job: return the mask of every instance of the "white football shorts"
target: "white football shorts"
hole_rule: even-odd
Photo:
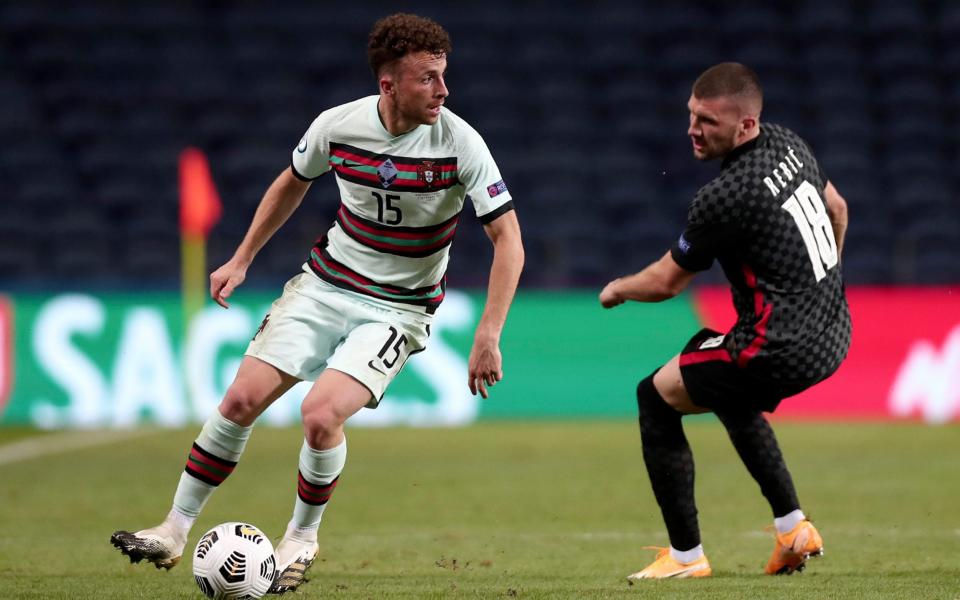
[[[326,367],[348,374],[369,389],[373,396],[367,408],[375,408],[389,385],[411,355],[424,350],[429,333],[430,315],[396,309],[326,283],[311,273],[304,272],[293,277],[285,284],[282,296],[275,301],[245,352],[301,380],[314,381]]]

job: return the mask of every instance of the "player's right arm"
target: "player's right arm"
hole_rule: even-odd
[[[848,210],[846,202],[830,181],[827,181],[824,191],[825,199],[827,204],[829,216],[834,234],[837,247],[837,253],[838,257],[842,257],[842,251],[845,234],[848,224]]]
[[[658,260],[636,274],[619,278],[611,282],[601,291],[599,299],[603,308],[611,308],[629,300],[644,302],[659,302],[676,296],[688,286],[697,272],[707,270],[724,249],[735,248],[741,235],[738,224],[739,210],[725,211],[721,209],[724,204],[723,182],[719,178],[699,191],[690,206],[685,230],[667,253]]]
[[[300,204],[311,183],[297,178],[289,166],[276,179],[267,190],[257,209],[247,233],[230,260],[210,275],[210,292],[212,299],[225,308],[229,307],[227,300],[235,288],[244,281],[247,269],[259,251],[274,234],[287,220]]]
[[[258,207],[248,231],[231,259],[210,275],[210,294],[214,301],[227,309],[227,300],[235,288],[244,281],[247,269],[259,251],[298,207],[311,183],[329,170],[329,129],[339,113],[335,110],[328,110],[320,114],[311,124],[292,152],[290,166],[280,174],[267,190]]]
[[[604,308],[611,308],[629,300],[643,302],[660,302],[674,297],[687,288],[697,272],[686,270],[679,265],[668,251],[661,259],[653,263],[638,273],[622,277],[610,282],[601,292],[599,297],[601,304]]]

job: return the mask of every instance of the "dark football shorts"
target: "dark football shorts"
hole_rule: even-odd
[[[692,337],[680,354],[679,362],[682,379],[692,401],[698,406],[712,410],[747,409],[773,412],[783,399],[801,392],[821,380],[784,382],[765,378],[739,366],[734,362],[725,345],[725,334],[709,329],[703,329]]]

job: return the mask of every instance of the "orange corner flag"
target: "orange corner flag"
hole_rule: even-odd
[[[194,238],[206,239],[210,231],[219,220],[222,213],[222,205],[213,180],[207,159],[203,152],[197,148],[189,147],[182,151],[179,158],[180,200],[180,226],[182,235]]]

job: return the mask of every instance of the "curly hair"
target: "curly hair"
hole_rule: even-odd
[[[383,18],[376,22],[369,36],[368,49],[368,61],[375,77],[379,76],[384,67],[412,52],[425,51],[435,55],[450,54],[452,47],[449,35],[438,23],[430,19],[411,14],[398,13]]]

